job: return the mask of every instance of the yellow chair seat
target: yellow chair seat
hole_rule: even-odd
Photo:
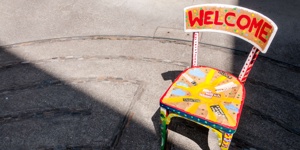
[[[170,111],[170,113],[174,113],[185,118],[190,119],[197,122],[202,124],[208,126],[224,131],[228,133],[234,133],[237,127],[241,113],[244,101],[245,94],[244,85],[234,76],[229,73],[212,68],[200,66],[196,66],[185,70],[177,78],[173,84],[169,88],[162,97],[160,101],[160,106]]]

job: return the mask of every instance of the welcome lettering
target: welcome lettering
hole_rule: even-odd
[[[225,25],[229,27],[237,27],[239,30],[244,31],[246,30],[250,33],[255,30],[255,32],[254,36],[259,39],[263,42],[266,43],[269,32],[272,28],[272,26],[266,21],[262,19],[259,19],[255,17],[243,14],[241,15],[237,15],[236,12],[226,12],[223,19],[221,19],[220,12],[219,10],[212,11],[210,10],[205,11],[202,9],[203,10],[198,10],[198,16],[193,14],[193,10],[189,10],[187,13],[191,28],[192,27],[198,24],[199,26],[210,25],[215,25],[220,26]],[[237,20],[234,22],[229,22],[229,20]]]

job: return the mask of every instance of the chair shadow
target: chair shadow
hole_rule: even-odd
[[[168,71],[161,74],[163,78],[165,81],[170,80],[171,80],[173,83],[175,79],[179,76],[182,71],[180,70],[176,70],[172,71]]]
[[[171,119],[171,123],[169,124],[168,129],[188,138],[193,141],[203,150],[208,150],[210,149],[208,143],[208,135],[209,129],[202,126],[198,124],[188,120],[176,117],[175,117]],[[161,136],[160,121],[160,108],[158,108],[154,115],[152,117],[152,121],[154,125],[156,132],[157,135]],[[170,80],[173,82],[182,71],[176,70],[174,71],[168,71],[161,74],[164,80]],[[181,149],[174,144],[176,143],[171,143],[167,142],[166,145],[166,149]]]

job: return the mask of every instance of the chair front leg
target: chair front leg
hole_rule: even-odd
[[[233,136],[233,134],[225,133],[224,132],[222,142],[220,146],[221,148],[221,150],[228,150]]]
[[[160,110],[161,127],[161,150],[165,150],[167,141],[168,133],[168,129],[167,131],[168,125],[168,119],[167,121],[169,113],[167,109],[166,111],[166,109],[161,107]]]

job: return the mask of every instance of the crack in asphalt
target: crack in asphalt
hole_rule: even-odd
[[[25,112],[20,112],[13,114],[6,115],[4,116],[0,116],[0,124],[5,124],[19,121],[23,121],[29,119],[43,119],[48,118],[59,117],[67,115],[74,116],[82,116],[91,115],[91,109],[85,108],[50,108],[52,109],[34,110],[28,110]]]
[[[108,81],[112,82],[129,83],[135,84],[139,85],[140,81],[138,80],[128,80],[118,77],[88,77],[86,78],[75,78],[61,79],[69,82],[67,84],[66,82],[56,79],[50,79],[34,82],[24,85],[18,85],[10,87],[6,89],[1,89],[0,91],[0,95],[5,94],[6,94],[18,91],[36,89],[45,88],[50,86],[61,85],[78,84],[90,82],[99,82]]]
[[[163,63],[175,65],[184,67],[189,66],[189,63],[186,62],[174,61],[164,59],[160,59],[143,57],[142,58],[138,57],[125,56],[119,55],[121,56],[116,56],[106,55],[108,56],[102,55],[95,55],[91,56],[69,56],[55,57],[47,59],[43,59],[31,61],[18,61],[10,62],[5,64],[5,63],[0,64],[0,71],[3,70],[5,70],[11,68],[17,67],[22,65],[39,64],[50,62],[62,61],[69,60],[81,60],[100,59],[121,59],[126,60],[143,61],[148,62]]]
[[[88,78],[79,78],[67,79],[68,83],[55,79],[45,80],[21,86],[17,86],[6,89],[0,90],[0,94],[7,94],[18,91],[26,90],[30,90],[40,88],[45,88],[51,86],[63,85],[74,84],[79,84],[91,82],[108,82],[106,81],[117,83],[127,83],[136,84],[139,86],[135,92],[132,100],[127,111],[114,134],[111,144],[104,146],[110,149],[114,149],[118,144],[126,128],[132,119],[134,113],[131,111],[134,105],[141,97],[145,89],[146,84],[142,81],[136,80],[128,80],[118,77],[90,77]],[[50,109],[36,110],[28,110],[24,112],[19,112],[12,114],[0,116],[0,125],[30,119],[41,119],[57,117],[66,116],[66,115],[73,116],[86,116],[92,114],[92,110],[89,108],[48,108]],[[90,145],[66,146],[65,149],[82,148],[96,148],[100,145],[94,145],[88,144]],[[45,149],[51,149],[54,147],[39,147]],[[100,147],[103,148],[103,146]]]
[[[300,103],[300,96],[297,95],[293,93],[283,89],[270,84],[259,81],[252,78],[248,78],[249,83],[254,84],[252,85],[257,85],[272,91],[277,93],[281,95],[287,96],[287,97],[292,98],[287,100],[290,100],[292,102],[297,104],[298,106]]]
[[[40,44],[44,43],[59,42],[69,41],[76,40],[128,40],[141,41],[145,40],[158,41],[164,43],[171,43],[185,45],[191,46],[191,41],[189,40],[178,39],[172,38],[159,37],[143,36],[136,36],[116,35],[92,35],[88,36],[80,36],[66,37],[47,39],[38,40],[23,42],[0,46],[0,47],[9,48],[25,46]],[[279,66],[290,70],[294,72],[300,73],[300,67],[295,65],[276,60],[265,56],[260,56],[260,59],[265,60]],[[233,55],[239,55],[248,56],[249,52],[245,52],[237,49],[233,49],[221,46],[220,46],[209,44],[198,42],[203,45],[212,46],[218,48],[228,49],[229,50],[234,51]],[[221,51],[218,49],[213,49],[216,51]]]
[[[133,99],[130,104],[128,111],[127,111],[125,116],[121,124],[120,130],[119,130],[115,133],[115,137],[110,146],[113,149],[117,147],[124,132],[126,128],[132,119],[134,113],[131,111],[134,105],[141,97],[145,89],[146,84],[144,82],[140,82],[138,87],[134,95]]]
[[[262,112],[247,105],[245,105],[244,108],[250,110],[250,113],[257,116],[261,117],[261,118],[270,122],[277,125],[278,126],[284,129],[289,132],[298,136],[300,136],[300,131],[296,129],[292,128],[291,128],[289,124],[281,120],[275,119],[273,117],[269,115],[267,115]]]

